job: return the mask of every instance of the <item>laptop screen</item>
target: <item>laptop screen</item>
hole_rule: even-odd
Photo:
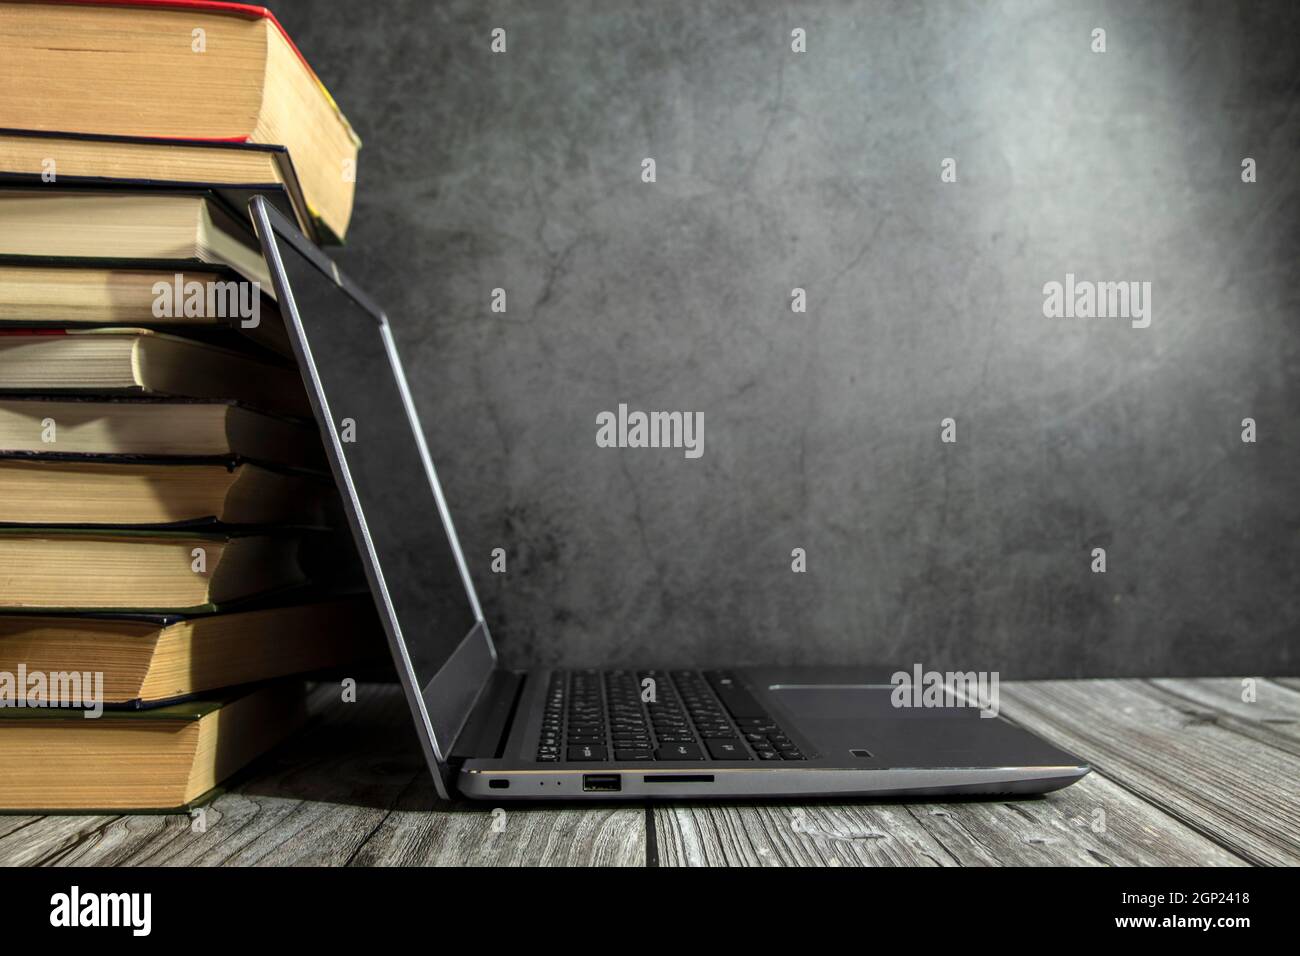
[[[338,475],[341,492],[351,485],[353,516],[362,523],[374,557],[365,556],[380,611],[397,623],[415,683],[423,695],[442,753],[451,747],[445,736],[455,732],[464,716],[470,704],[477,687],[457,687],[468,699],[455,701],[456,693],[431,694],[433,680],[477,625],[480,615],[471,585],[463,574],[458,543],[431,463],[422,455],[423,435],[403,392],[405,381],[385,325],[284,237],[284,228],[277,226],[277,247],[292,303],[325,401],[317,415],[327,415],[337,438],[345,474]]]

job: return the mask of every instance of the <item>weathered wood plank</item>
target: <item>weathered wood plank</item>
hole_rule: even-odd
[[[663,866],[791,866],[1190,865],[1242,865],[1242,861],[1188,827],[1095,773],[1074,786],[1039,799],[972,801],[783,805],[676,805],[655,809],[657,860]]]
[[[1300,691],[1266,679],[1255,679],[1253,683],[1254,701],[1242,700],[1245,691],[1242,679],[1232,678],[1189,680],[1159,679],[1149,681],[1173,707],[1200,720],[1217,722],[1222,726],[1300,757]]]
[[[115,816],[56,816],[34,817],[0,817],[3,824],[0,839],[0,866],[40,865],[52,861],[120,818]]]
[[[1291,713],[1289,699],[1278,692],[1263,711],[1245,710],[1214,699],[1226,693],[1222,685],[1196,680],[1162,681],[1160,687],[1144,680],[1031,682],[1003,685],[1002,710],[1011,718],[1086,759],[1098,771],[1246,859],[1259,864],[1292,865],[1300,862],[1300,799],[1297,794],[1300,760],[1280,733],[1258,729],[1266,713]],[[1253,719],[1257,729],[1248,735],[1237,728]]]
[[[645,811],[641,805],[493,806],[488,803],[437,803],[431,782],[422,780],[402,798],[399,808],[387,816],[352,861],[353,865],[490,866],[644,866],[647,861]]]
[[[41,820],[40,816],[0,815],[0,840],[16,831],[27,827]]]

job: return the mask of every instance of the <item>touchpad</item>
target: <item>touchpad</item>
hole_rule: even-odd
[[[893,700],[894,686],[889,684],[844,684],[808,685],[776,684],[768,687],[783,707],[798,718],[814,719],[913,718],[938,717],[952,718],[958,711],[967,716],[974,712],[965,708],[933,707],[916,708],[895,706]]]

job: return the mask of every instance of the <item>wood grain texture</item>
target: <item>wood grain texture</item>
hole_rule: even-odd
[[[0,817],[0,865],[12,866],[49,864],[63,854],[69,852],[84,840],[91,839],[96,832],[119,818],[115,816],[73,816],[60,815],[43,817],[19,816]]]
[[[801,805],[675,805],[654,811],[658,862],[665,866],[796,866],[1189,865],[1241,865],[1243,861],[1146,802],[1094,773],[1074,786],[1035,800],[860,803],[812,803]]]
[[[439,804],[435,812],[426,809],[437,801],[431,784],[423,781],[402,797],[399,807],[386,817],[351,863],[358,865],[585,866],[644,866],[647,860],[645,810],[640,804],[580,805],[544,807],[493,807],[488,803]]]
[[[1244,686],[1243,679],[1225,678],[1190,680],[1152,680],[1149,684],[1161,692],[1171,705],[1184,711],[1190,708],[1204,720],[1213,720],[1221,726],[1261,742],[1300,756],[1300,690],[1272,680],[1251,678],[1251,687]],[[1242,700],[1248,691],[1254,695],[1252,700]]]
[[[1007,716],[1089,761],[1094,769],[1245,859],[1256,864],[1295,865],[1300,862],[1300,761],[1288,729],[1300,714],[1300,697],[1294,689],[1269,680],[1257,683],[1258,702],[1246,705],[1240,698],[1241,680],[1109,681],[1053,681],[1003,685],[1002,708]]]

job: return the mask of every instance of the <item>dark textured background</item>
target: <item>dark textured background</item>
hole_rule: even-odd
[[[1293,3],[905,3],[419,2],[348,4],[294,0],[273,5],[364,139],[352,236],[336,258],[388,308],[493,630],[512,663],[872,661],[1001,670],[1003,677],[1294,672],[1300,623],[1300,378],[1300,216],[1300,5]],[[1125,320],[1045,320],[1041,287],[1069,272],[1091,279],[1153,282],[1153,327],[1134,331]],[[678,451],[597,449],[594,416],[617,405],[704,413],[705,457],[688,462]],[[508,29],[508,54],[487,52],[493,26]],[[489,573],[491,548],[508,549],[509,574]],[[492,287],[508,289],[508,314],[488,311]],[[1258,184],[1240,183],[1241,157],[1259,161]],[[939,162],[957,158],[959,183],[940,184]],[[958,419],[958,445],[939,442],[943,417]],[[1240,442],[1242,417],[1258,419],[1259,444]],[[809,313],[790,313],[793,286],[808,289]],[[808,549],[808,574],[790,572],[791,548]],[[1088,570],[1094,546],[1108,549],[1108,574]],[[1092,27],[1108,29],[1108,53],[1089,51]],[[794,26],[808,30],[808,54],[789,52]],[[638,180],[644,156],[658,160],[658,184]]]

